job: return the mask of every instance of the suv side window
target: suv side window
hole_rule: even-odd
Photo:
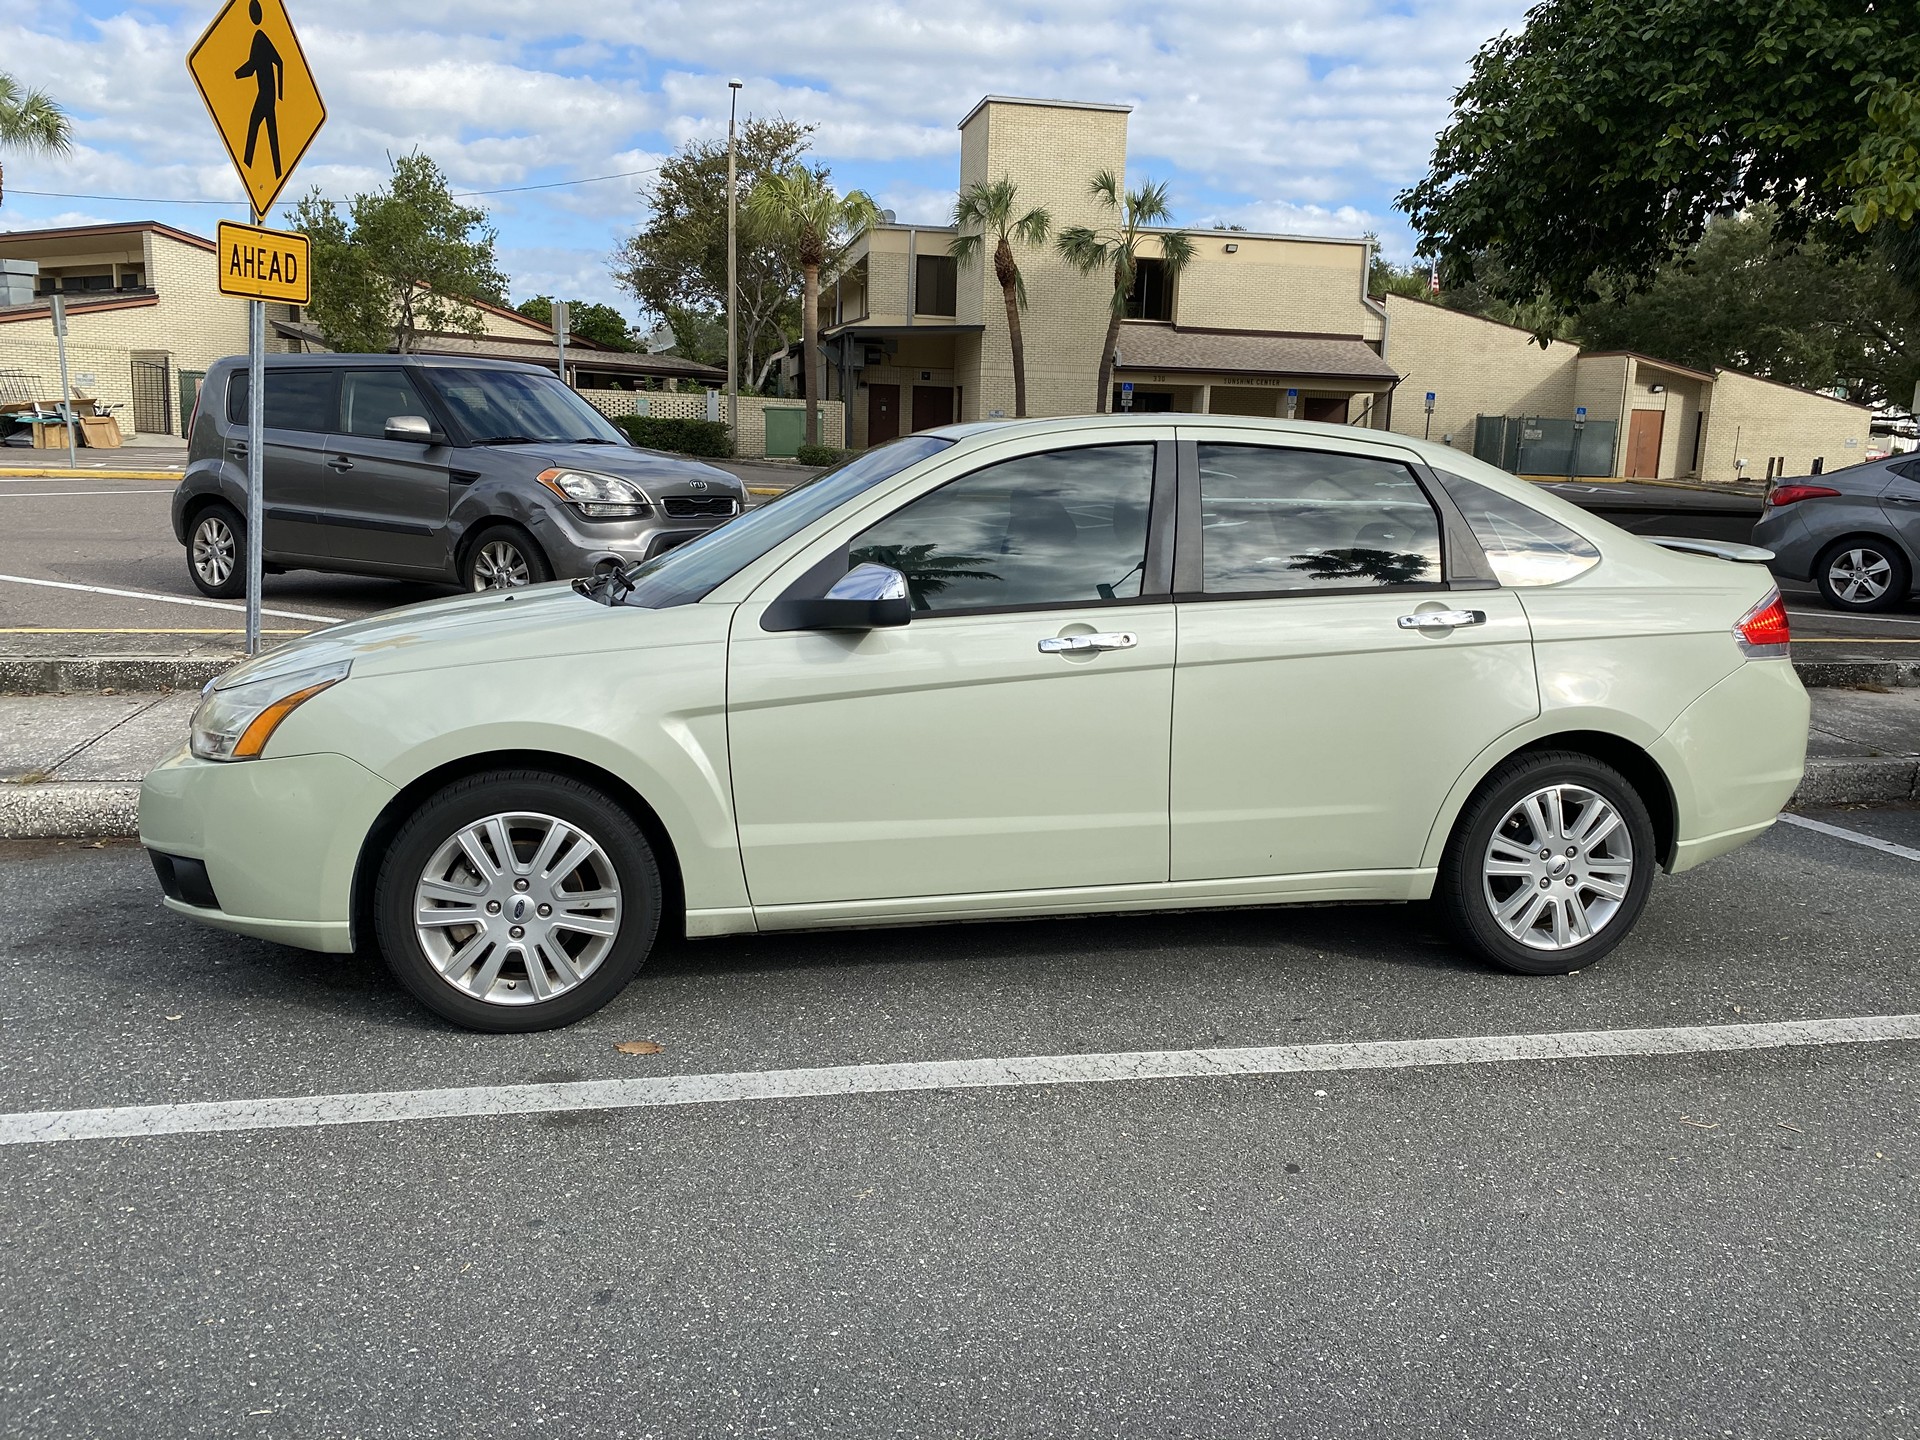
[[[403,414],[431,418],[431,412],[417,390],[403,371],[366,369],[344,371],[341,381],[340,421],[336,433],[364,438],[384,438],[386,420]]]
[[[270,369],[266,371],[264,422],[265,427],[325,434],[335,429],[336,371],[319,369]],[[246,426],[250,376],[245,369],[236,369],[228,382],[227,415],[230,424]]]
[[[1267,446],[1200,443],[1198,453],[1203,591],[1208,595],[1263,594],[1437,584],[1443,579],[1440,519],[1414,475],[1402,464],[1374,458]]]
[[[913,609],[935,613],[1016,607],[1094,604],[1137,597],[1141,594],[1152,493],[1155,448],[1150,442],[1058,450],[1022,457],[986,467],[916,499],[854,539],[849,550],[851,564],[878,563],[899,570],[907,578]]]

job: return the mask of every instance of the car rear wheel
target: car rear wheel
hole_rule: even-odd
[[[463,568],[463,582],[468,589],[477,592],[495,589],[517,588],[550,580],[553,573],[544,554],[526,533],[514,525],[496,524],[484,528],[469,545]]]
[[[1838,610],[1865,613],[1882,611],[1900,604],[1908,597],[1911,581],[1911,568],[1904,554],[1895,545],[1875,539],[1851,538],[1829,548],[1815,565],[1814,578],[1827,605]]]
[[[1571,752],[1545,752],[1518,757],[1495,770],[1468,803],[1451,837],[1436,885],[1435,898],[1448,927],[1465,948],[1512,971],[1537,975],[1570,973],[1596,961],[1624,940],[1644,908],[1657,862],[1652,822],[1642,798],[1620,772],[1590,757]]]
[[[429,1009],[463,1028],[498,1033],[537,1031],[568,1025],[602,1008],[627,985],[650,953],[659,929],[663,894],[657,861],[644,835],[626,812],[598,790],[572,778],[535,771],[497,771],[457,781],[428,800],[397,834],[380,866],[374,901],[375,928],[381,952],[398,981]]]
[[[225,599],[239,598],[246,593],[245,557],[246,545],[244,522],[232,506],[217,501],[196,513],[189,530],[187,546],[190,577],[198,590],[207,596]]]

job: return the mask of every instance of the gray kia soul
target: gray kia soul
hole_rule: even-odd
[[[480,591],[585,575],[607,566],[643,560],[723,524],[743,509],[744,489],[735,477],[715,467],[632,446],[620,431],[550,373],[529,365],[462,357],[303,355],[266,358],[262,553],[269,570],[310,569],[450,582]],[[244,357],[219,360],[207,371],[190,430],[189,464],[172,501],[172,524],[199,590],[226,599],[244,594],[248,376]]]

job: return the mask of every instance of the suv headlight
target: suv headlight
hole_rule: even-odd
[[[222,689],[208,689],[190,721],[190,751],[200,759],[225,761],[257,758],[279,725],[301,704],[348,676],[350,661],[276,675]]]
[[[642,515],[651,508],[651,499],[646,492],[633,482],[615,476],[566,468],[550,468],[536,476],[541,484],[591,518],[621,518]]]

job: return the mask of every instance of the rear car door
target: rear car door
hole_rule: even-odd
[[[1478,752],[1539,712],[1529,625],[1516,595],[1499,587],[1451,501],[1414,470],[1411,456],[1388,445],[1342,448],[1248,442],[1248,432],[1183,426],[1176,590],[1179,638],[1171,786],[1172,874],[1174,881],[1402,870],[1417,867],[1444,798]]]
[[[330,367],[270,366],[265,370],[262,551],[270,557],[322,558],[332,554],[324,513],[328,471],[321,465],[327,436],[333,424],[338,372]],[[235,368],[227,386],[227,459],[244,478],[246,472],[249,377],[245,368]]]
[[[345,368],[341,376],[337,426],[327,439],[323,464],[330,478],[330,516],[337,553],[362,565],[438,576],[449,570],[448,519],[451,451],[447,445],[385,440],[386,420],[401,415],[426,417],[438,430],[441,422],[405,368]]]
[[[1920,560],[1920,457],[1889,465],[1889,481],[1880,498],[1882,508],[1911,560]],[[1920,575],[1920,565],[1915,565],[1915,573]]]

